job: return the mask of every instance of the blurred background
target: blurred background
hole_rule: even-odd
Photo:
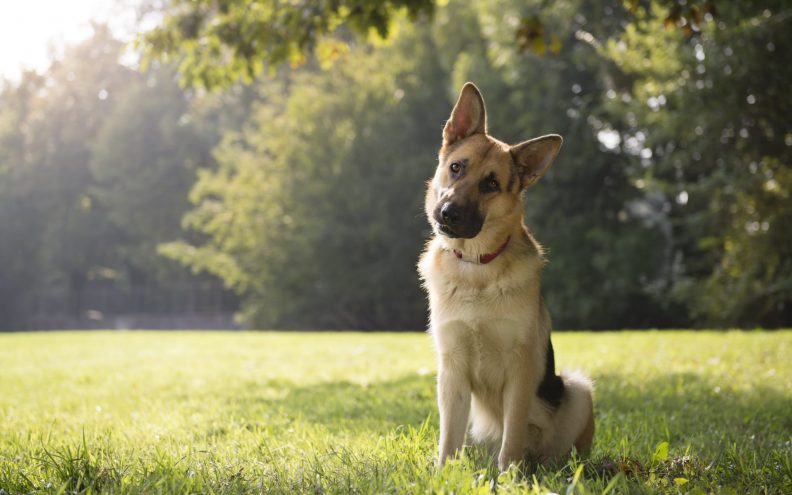
[[[111,328],[220,328],[422,330],[428,313],[414,265],[430,231],[422,211],[425,181],[433,174],[443,126],[463,82],[474,81],[485,94],[491,134],[510,143],[552,132],[565,136],[563,150],[548,175],[526,194],[526,222],[549,253],[542,288],[558,329],[602,329],[669,327],[775,327],[792,325],[792,97],[792,8],[787,1],[384,0],[282,1],[266,0],[38,0],[4,4],[0,19],[0,329]]]

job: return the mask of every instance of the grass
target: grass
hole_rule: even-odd
[[[488,493],[792,493],[792,332],[647,332],[554,334],[556,352],[560,367],[585,367],[597,380],[597,436],[591,457],[551,466],[526,466],[499,475],[488,455],[473,446],[462,457],[439,470],[434,466],[437,417],[434,400],[434,360],[428,337],[419,334],[294,333],[85,332],[0,334],[0,494],[35,493]]]

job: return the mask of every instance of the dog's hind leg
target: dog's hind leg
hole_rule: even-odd
[[[593,407],[589,410],[588,419],[585,427],[574,443],[577,451],[581,454],[586,455],[590,452],[593,442],[595,427],[593,411]]]

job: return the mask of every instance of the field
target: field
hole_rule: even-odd
[[[597,436],[591,457],[551,466],[528,465],[499,475],[487,454],[474,447],[441,470],[434,467],[437,417],[434,401],[434,360],[428,337],[422,334],[138,332],[75,332],[0,334],[0,493],[453,493],[687,493],[792,493],[792,331],[776,332],[681,332],[555,333],[554,343],[560,367],[583,367],[597,379]]]

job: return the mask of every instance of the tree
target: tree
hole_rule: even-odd
[[[90,190],[97,203],[97,207],[113,230],[113,266],[125,283],[136,284],[168,281],[186,275],[180,267],[157,254],[157,245],[172,238],[180,229],[181,216],[188,209],[187,192],[195,180],[197,169],[214,164],[209,150],[216,141],[197,132],[194,121],[189,114],[189,95],[179,89],[173,71],[161,66],[144,77],[136,75],[115,97],[117,101],[106,117],[105,123],[92,140],[90,168],[94,183]]]
[[[191,195],[197,207],[185,217],[186,224],[209,237],[195,246],[184,242],[167,244],[162,251],[198,269],[208,270],[245,295],[244,309],[249,321],[260,327],[317,328],[415,328],[426,318],[414,265],[425,230],[421,209],[424,180],[432,172],[431,158],[435,140],[427,141],[444,117],[447,101],[436,89],[444,86],[433,63],[433,47],[423,27],[413,36],[403,36],[392,46],[371,52],[363,46],[355,56],[340,61],[328,72],[309,67],[263,83],[267,99],[255,109],[250,123],[240,135],[229,136],[216,152],[219,171],[202,173]],[[413,57],[399,56],[408,51]]]
[[[716,19],[701,23],[696,32],[682,32],[662,26],[666,12],[658,7],[637,11],[638,20],[619,36],[609,40],[602,53],[624,74],[625,85],[616,88],[611,104],[616,119],[625,123],[621,138],[623,151],[643,157],[644,169],[633,177],[649,197],[662,198],[658,205],[670,224],[669,250],[671,254],[666,284],[672,300],[685,306],[693,321],[710,325],[784,325],[792,321],[792,242],[787,226],[792,218],[790,161],[792,152],[788,114],[792,108],[786,95],[792,73],[784,55],[790,48],[789,28],[792,12],[786,2],[743,2],[719,5]]]
[[[0,313],[2,320],[0,327],[11,327],[24,318],[28,302],[26,298],[39,279],[34,260],[44,227],[44,210],[31,199],[34,187],[33,174],[25,162],[27,145],[24,125],[31,111],[30,105],[32,97],[44,88],[44,79],[34,73],[26,72],[17,85],[6,85],[0,93],[0,261],[3,267],[0,283]]]
[[[62,288],[70,292],[81,288],[90,276],[92,267],[101,265],[109,258],[101,239],[107,235],[107,226],[96,209],[94,199],[86,188],[92,181],[89,167],[90,141],[102,124],[104,114],[112,104],[112,97],[133,71],[117,64],[122,44],[112,37],[107,29],[98,26],[92,42],[69,48],[63,59],[54,63],[43,77],[27,73],[18,87],[8,86],[2,95],[7,105],[13,109],[8,118],[16,128],[6,128],[2,154],[5,173],[0,201],[11,205],[0,226],[0,236],[6,244],[5,262],[19,270],[4,290],[14,293],[11,306],[5,309],[18,318],[35,310],[35,301],[31,299],[32,291]],[[13,324],[15,318],[9,318],[4,324]]]

